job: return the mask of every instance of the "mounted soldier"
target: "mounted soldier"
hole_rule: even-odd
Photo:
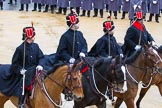
[[[154,40],[150,33],[146,30],[146,28],[143,23],[143,12],[141,11],[137,11],[134,15],[134,21],[130,27],[128,29],[125,36],[124,41],[124,45],[122,47],[124,54],[128,55],[128,56],[132,54],[132,51],[133,53],[136,49],[137,50],[141,49],[142,46],[147,45],[150,43],[154,46],[156,45]]]
[[[108,20],[104,22],[103,23],[103,30],[104,34],[101,38],[100,37],[91,49],[89,53],[88,54],[89,56],[100,57],[109,57],[113,58],[117,55],[119,55],[123,57],[123,53],[122,50],[118,44],[114,35],[114,30],[115,26],[113,20],[112,22],[110,17],[109,15],[108,18],[109,19],[111,20]]]
[[[43,67],[41,66],[42,60],[43,62],[44,55],[40,48],[39,48],[38,44],[34,43],[35,37],[35,30],[33,26],[31,27],[25,27],[23,30],[23,39],[22,37],[23,43],[19,46],[17,47],[12,59],[12,62],[10,71],[11,71],[17,74],[17,77],[22,84],[21,83],[22,89],[22,93],[18,94],[19,100],[18,105],[19,103],[19,108],[24,108],[24,99],[25,97],[29,92],[32,88],[31,87],[31,83],[37,69],[38,71],[43,70]]]
[[[77,59],[81,56],[85,57],[87,54],[87,43],[84,37],[82,32],[77,30],[79,29],[79,20],[78,16],[74,11],[73,9],[73,13],[70,13],[66,18],[67,24],[69,28],[61,37],[59,43],[56,54],[56,56],[58,59],[58,60],[68,63],[74,63],[76,59]]]

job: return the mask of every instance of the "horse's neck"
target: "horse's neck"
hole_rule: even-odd
[[[93,74],[91,71],[92,75],[92,80],[93,82],[91,83],[96,83],[96,84],[100,91],[101,90],[103,92],[105,92],[107,88],[108,84],[107,80],[106,82],[105,80],[109,79],[107,74],[109,73],[105,73],[107,72],[105,70],[107,69],[101,69],[103,70],[98,70],[94,71],[94,77],[93,79]],[[98,75],[98,73],[99,73],[99,74]]]
[[[48,76],[54,80],[49,79],[48,77],[44,80],[45,84],[45,85],[50,96],[50,98],[51,96],[53,100],[57,102],[60,102],[61,96],[61,94],[65,86],[65,82],[67,73],[67,68],[65,68],[67,67],[59,68],[53,73]]]
[[[127,66],[129,72],[135,80],[139,82],[140,81],[143,79],[145,71],[146,71],[146,67],[147,67],[145,64],[145,60],[143,55],[142,54],[144,53],[141,52],[140,54],[133,63],[128,64],[128,68]]]

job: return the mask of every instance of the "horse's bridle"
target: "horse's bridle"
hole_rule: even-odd
[[[81,82],[79,85],[73,86],[72,84],[72,80],[78,80],[78,78],[72,78],[72,73],[73,73],[77,72],[81,69],[77,68],[72,71],[72,66],[70,65],[72,64],[68,65],[68,69],[66,78],[65,82],[65,84],[67,80],[70,90],[71,91],[75,90],[73,89],[81,88],[82,86]]]
[[[47,75],[47,71],[45,70],[41,71],[38,72],[37,70],[36,75],[36,79],[41,88],[41,89],[43,92],[47,97],[54,105],[58,107],[62,107],[63,106],[61,101],[61,99],[59,104],[56,104],[58,103],[54,101],[49,94],[45,86],[44,81],[44,77],[46,77],[50,79],[50,80],[58,85],[63,88],[66,88],[63,86],[55,80],[51,78],[51,77]],[[83,87],[82,86],[81,84],[77,86],[73,87],[72,84],[72,74],[70,73],[75,72],[76,72],[80,69],[79,68],[75,69],[74,70],[73,72],[70,65],[68,65],[68,69],[65,81],[65,84],[67,80],[68,82],[68,84],[70,88],[71,93],[74,89],[79,88]]]
[[[93,65],[85,58],[84,57],[84,62],[85,60],[87,65],[88,63],[88,65],[91,69],[93,78],[93,82],[95,86],[95,91],[92,87],[92,90],[98,95],[99,93],[102,97],[103,95],[106,99],[108,97],[105,97],[105,95],[98,89],[95,83],[94,74],[94,72],[98,74],[105,82],[107,82],[108,85],[107,86],[108,88],[106,90],[105,94],[106,94],[109,87],[112,88],[113,88],[113,84],[114,84],[116,83],[112,83],[112,82],[108,80],[102,75],[94,68],[94,63]],[[112,70],[111,69],[111,71],[112,71]]]
[[[149,87],[150,83],[151,85],[152,80],[156,73],[157,74],[159,70],[159,67],[156,65],[160,62],[162,62],[161,57],[154,51],[153,50],[154,54],[157,54],[155,55],[159,57],[159,60],[157,61],[153,60],[147,55],[150,55],[146,53],[148,52],[144,52],[144,55],[143,53],[145,60],[146,63],[148,59],[149,60],[152,62],[153,62],[154,66],[153,64],[153,67],[145,66],[147,67],[138,67],[131,64],[128,64],[131,66],[135,68],[137,68],[141,70],[145,70],[145,71],[144,75],[143,80],[144,78],[145,77],[147,73],[147,69],[152,69],[152,71],[151,75],[150,80],[147,86],[146,86],[147,85],[142,82],[142,85],[146,85],[144,86],[146,87],[142,86],[142,88],[145,88]],[[128,73],[132,80],[138,84],[139,82],[135,79],[133,78],[135,77],[132,77],[127,68],[127,73]]]
[[[154,48],[155,47],[151,47],[153,51],[157,58],[155,62],[155,59],[151,59],[151,56],[150,58],[151,54],[149,56],[149,54],[144,53],[145,57],[146,55],[148,60],[149,60],[154,64],[153,69],[155,71],[159,73],[162,73],[160,72],[162,68],[161,69],[158,65],[161,61],[162,63],[162,59]]]

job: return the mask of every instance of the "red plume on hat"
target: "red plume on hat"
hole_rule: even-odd
[[[137,13],[136,11],[136,18],[138,19],[142,19],[143,18],[143,14],[142,11],[138,11]]]
[[[107,21],[106,20],[103,24],[103,30],[104,32],[111,31],[115,28],[113,21],[111,21],[111,17],[110,14],[108,14]]]
[[[138,20],[142,20],[143,18],[143,13],[141,8],[140,8],[135,12],[134,17],[134,19]]]
[[[76,13],[74,9],[72,9],[72,13],[70,13],[66,18],[68,27],[69,26],[70,26],[78,23],[79,21],[78,15]]]
[[[35,30],[33,26],[33,22],[31,22],[32,26],[31,27],[27,27],[23,28],[23,36],[22,40],[25,40],[25,38],[31,38],[35,36]]]

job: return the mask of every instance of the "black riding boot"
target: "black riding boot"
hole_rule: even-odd
[[[121,19],[125,19],[125,16],[126,12],[124,11],[123,10],[122,17]]]
[[[86,10],[83,10],[82,13],[83,14],[79,16],[82,16],[80,17],[85,16],[85,14]]]
[[[87,16],[90,17],[90,11],[91,10],[87,11]]]
[[[19,97],[18,108],[25,108],[24,103],[25,95],[22,95]]]
[[[56,14],[61,14],[62,12],[62,8],[60,6],[57,13],[56,11]]]
[[[109,11],[111,17],[112,14],[112,11]]]
[[[106,5],[106,12],[108,12],[108,9],[109,5],[107,3]]]
[[[36,11],[37,9],[37,3],[34,3],[34,9],[31,11]]]
[[[159,19],[158,21],[159,17],[159,14],[156,14],[155,16],[155,20],[158,24],[159,23]]]
[[[114,14],[116,20],[117,18],[117,11],[114,11]]]
[[[21,6],[19,10],[19,11],[23,11],[24,9],[24,4],[21,4]]]
[[[42,12],[48,12],[48,9],[49,5],[46,5],[45,8],[46,9]]]
[[[68,8],[63,8],[64,15],[66,15],[67,9]]]
[[[37,12],[41,12],[41,3],[39,3],[38,6],[39,11]]]
[[[151,22],[152,20],[152,16],[155,15],[150,13],[149,20],[147,20],[147,22]]]
[[[28,11],[28,9],[29,5],[27,3],[26,5],[26,11]]]
[[[143,20],[146,21],[146,14],[143,15]]]
[[[98,13],[98,9],[94,8],[94,13],[93,17],[97,17]]]
[[[51,12],[53,15],[54,11],[54,5],[49,6],[51,7]]]
[[[100,15],[102,19],[103,17],[103,9],[100,9]]]

